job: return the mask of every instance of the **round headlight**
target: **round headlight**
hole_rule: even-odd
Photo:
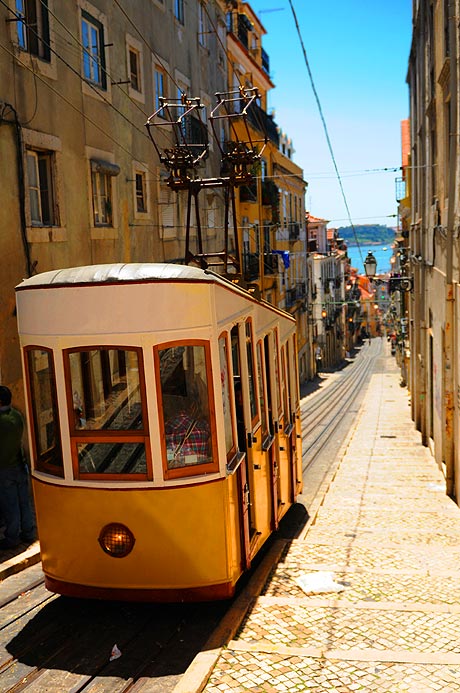
[[[104,552],[113,557],[120,558],[127,556],[133,549],[135,542],[134,534],[124,525],[120,523],[112,523],[105,526],[101,531],[98,540],[100,545]]]

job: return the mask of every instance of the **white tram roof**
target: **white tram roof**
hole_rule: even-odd
[[[250,292],[227,279],[211,271],[183,265],[168,263],[112,263],[69,268],[45,272],[27,279],[17,286],[18,322],[19,333],[30,335],[72,335],[128,333],[191,331],[202,328],[209,329],[212,324],[223,322],[248,309],[248,300],[254,307],[259,306],[254,315],[257,325],[266,325],[277,315],[282,318],[287,330],[292,329],[295,318],[272,304],[257,300]],[[220,289],[216,305],[211,298],[212,287]],[[194,290],[184,290],[184,285],[195,286]],[[143,288],[156,286],[153,291]]]
[[[91,284],[110,283],[118,283],[162,280],[169,281],[185,281],[216,282],[235,288],[239,288],[229,281],[213,272],[206,271],[198,268],[170,263],[112,263],[75,267],[48,271],[31,277],[22,281],[15,289],[20,290],[35,287]]]

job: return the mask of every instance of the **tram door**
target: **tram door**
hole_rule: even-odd
[[[264,339],[265,365],[265,374],[267,398],[268,427],[269,431],[269,442],[265,447],[268,451],[271,478],[272,496],[272,528],[277,530],[279,522],[279,471],[276,446],[274,444],[275,439],[274,434],[275,421],[274,412],[274,408],[276,400],[274,397],[274,384],[270,374],[271,355],[269,335],[266,335]]]
[[[296,439],[295,441],[296,430],[293,419],[294,413],[291,378],[290,375],[291,364],[292,366],[289,342],[286,342],[285,351],[282,347],[282,362],[283,374],[285,381],[285,416],[284,431],[288,458],[289,472],[289,500],[294,503],[296,491],[297,464],[296,455]]]
[[[238,445],[240,451],[245,453],[245,457],[238,468],[237,474],[240,502],[240,523],[242,554],[242,567],[245,569],[250,567],[250,547],[251,537],[254,532],[254,523],[251,510],[251,494],[250,479],[248,474],[247,441],[247,433],[245,423],[243,400],[241,368],[241,358],[238,325],[235,325],[231,331],[231,349],[235,399],[237,423]]]

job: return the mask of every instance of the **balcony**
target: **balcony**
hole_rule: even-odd
[[[299,239],[300,235],[300,223],[298,222],[291,222],[293,221],[289,222],[288,223],[289,241],[295,241]]]
[[[265,50],[262,47],[261,52],[262,64],[262,68],[267,75],[268,76],[269,76],[270,70],[269,57]]]
[[[259,106],[255,102],[248,107],[248,121],[253,127],[264,135],[266,135],[279,149],[279,135],[276,123],[274,122],[273,117],[269,115]]]
[[[279,268],[278,260],[279,258],[278,254],[268,253],[264,253],[264,274],[278,274]]]
[[[243,274],[245,281],[254,281],[260,277],[259,254],[257,253],[243,253]]]

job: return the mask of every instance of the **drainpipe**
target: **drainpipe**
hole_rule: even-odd
[[[0,102],[0,124],[5,123],[14,127],[16,149],[17,169],[17,178],[19,205],[21,238],[24,250],[26,265],[26,277],[32,276],[33,267],[30,255],[30,251],[27,237],[25,207],[25,181],[23,159],[22,129],[17,112],[11,104],[4,102]],[[12,113],[12,120],[5,117],[8,113]]]
[[[454,439],[454,370],[453,366],[454,340],[453,330],[454,322],[453,254],[454,236],[454,225],[456,218],[457,153],[458,149],[457,140],[457,109],[458,105],[457,72],[457,38],[455,24],[455,0],[449,0],[448,6],[449,16],[450,81],[450,102],[451,124],[449,155],[449,186],[447,226],[446,265],[445,341],[444,348],[445,382],[444,395],[445,421],[444,459],[446,466],[446,494],[455,498]]]

